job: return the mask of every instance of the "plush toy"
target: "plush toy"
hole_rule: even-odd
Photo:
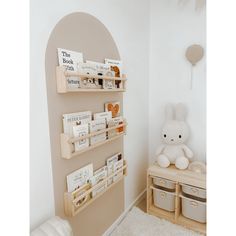
[[[189,159],[193,159],[193,152],[184,144],[188,138],[189,134],[189,130],[188,126],[185,122],[186,114],[186,107],[182,104],[177,104],[174,108],[174,105],[169,104],[166,108],[166,121],[163,127],[162,132],[162,139],[164,144],[157,148],[156,152],[158,165],[162,167],[167,167],[171,164],[175,164],[178,169],[186,169],[189,164]]]

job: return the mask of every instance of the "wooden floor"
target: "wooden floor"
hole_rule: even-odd
[[[138,209],[139,208],[146,213],[146,196],[142,201],[137,204]]]

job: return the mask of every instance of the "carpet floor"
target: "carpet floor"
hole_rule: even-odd
[[[110,236],[202,236],[202,235],[196,232],[187,229],[178,225],[172,223],[163,219],[150,215],[149,215],[138,208],[134,207],[127,215],[117,228],[114,230]]]

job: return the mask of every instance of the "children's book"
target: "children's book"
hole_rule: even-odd
[[[96,171],[95,171],[93,176],[90,180],[91,185],[93,186],[104,180],[107,176],[107,166],[105,166],[101,168]],[[92,191],[92,197],[97,196],[95,195],[103,191],[104,191],[107,186],[107,182],[103,183],[105,184],[102,184],[96,188],[94,189],[96,190]]]
[[[101,63],[92,61],[86,61],[87,63],[92,64],[96,67],[96,73],[97,75],[113,77],[115,76],[115,73],[112,69],[111,71],[111,66],[108,64]],[[115,81],[113,80],[108,80],[104,79],[105,80],[102,80],[104,90],[105,89],[115,89]]]
[[[89,129],[88,124],[80,124],[82,125],[73,126],[73,136],[76,137],[82,137],[88,134],[89,133]],[[78,140],[80,141],[75,142],[75,151],[78,151],[89,146],[89,139],[87,138],[83,139]]]
[[[110,68],[110,65],[102,63],[91,61],[87,60],[86,63],[88,63],[91,67],[92,65],[94,66],[96,71],[96,75],[105,76],[113,76],[115,75],[114,70],[113,72]]]
[[[90,131],[90,133],[95,132],[106,129],[106,120],[104,119],[96,119],[98,120],[94,120],[89,123]],[[98,142],[100,142],[106,140],[106,132],[99,134],[91,137],[90,140],[90,144],[92,145]]]
[[[112,113],[112,118],[117,117],[120,115],[120,110],[121,110],[120,106],[120,102],[107,102],[109,103],[105,103],[105,110],[106,112],[111,111]]]
[[[77,170],[68,175],[67,176],[67,191],[70,192],[71,192],[88,183],[89,183],[90,178],[93,176],[93,164],[89,164],[85,166],[84,167]]]
[[[113,71],[114,71],[115,75],[115,77],[122,77],[123,69],[122,71],[123,67],[122,62],[123,61],[110,59],[105,59],[105,64],[108,64],[110,66],[110,70]]]
[[[110,70],[114,72],[114,76],[117,77],[122,77],[123,71],[123,65],[122,61],[118,60],[109,59],[105,59],[105,64],[108,64],[110,66]],[[123,85],[121,81],[117,80],[115,82],[115,88],[119,89],[123,88]]]
[[[84,88],[91,89],[101,89],[102,87],[102,80],[100,79],[94,78],[88,77],[90,78],[84,77],[80,79],[82,80],[81,84],[81,87]],[[82,62],[78,64],[78,70],[81,74],[86,75],[97,75],[97,68],[95,64],[91,63],[84,63]]]
[[[122,154],[120,153],[118,153],[114,155],[106,160],[107,170],[107,174],[108,176],[112,174],[114,170],[114,164],[121,160],[123,160],[122,158]],[[108,181],[108,185],[109,185],[113,182],[113,178],[109,178]]]
[[[86,111],[82,112],[72,113],[67,114],[63,114],[63,126],[64,134],[66,134],[70,137],[73,137],[73,127],[77,125],[85,124],[89,123],[92,119],[92,112],[90,111]]]
[[[112,115],[111,111],[107,111],[109,112],[104,112],[96,113],[93,115],[94,119],[94,120],[101,119],[106,119],[107,123],[111,118],[112,120]]]
[[[65,49],[59,48],[57,49],[58,55],[59,66],[65,66],[66,70],[71,71],[78,71],[78,63],[83,62],[83,54],[79,52],[72,51]],[[81,79],[78,77],[67,77],[67,85],[69,89],[76,89],[81,87]]]
[[[124,121],[123,117],[119,116],[121,117],[116,117],[109,120],[108,123],[108,128],[120,125],[124,123]],[[124,127],[119,127],[121,128],[118,128],[108,131],[108,138],[111,138],[124,131]]]
[[[113,173],[114,173],[120,170],[123,166],[123,160],[124,159],[120,160],[114,163],[113,166]],[[113,176],[113,182],[115,182],[120,179],[123,175],[123,171],[120,171],[120,172]]]

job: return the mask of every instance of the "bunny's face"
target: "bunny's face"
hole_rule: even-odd
[[[189,129],[187,125],[184,121],[172,120],[166,122],[162,130],[162,136],[163,142],[170,145],[175,144],[181,144],[185,142],[188,138],[189,134]]]

